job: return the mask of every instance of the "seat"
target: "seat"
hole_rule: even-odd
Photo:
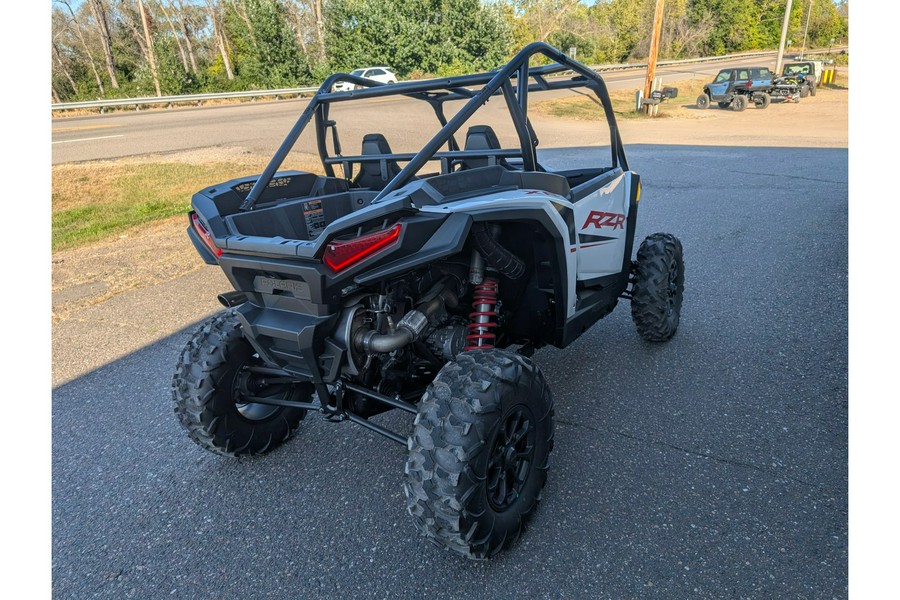
[[[396,160],[386,159],[380,161],[364,162],[360,163],[360,171],[353,182],[356,187],[380,190],[402,170]],[[365,135],[362,142],[361,155],[384,155],[393,153],[385,137],[379,133],[371,133]]]
[[[465,150],[498,150],[502,148],[496,134],[490,126],[484,125],[477,125],[469,128],[466,135]],[[490,162],[489,157],[469,157],[462,160],[462,169],[471,169],[489,166]],[[495,163],[507,169],[514,169],[504,158],[498,158]]]

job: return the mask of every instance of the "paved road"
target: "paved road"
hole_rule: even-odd
[[[285,100],[285,101],[137,112],[55,119],[53,125],[52,164],[99,159],[109,159],[152,153],[216,147],[238,147],[269,155],[273,153],[305,107],[308,100]],[[395,146],[394,151],[416,151],[432,136],[421,130],[422,123],[437,123],[432,112],[424,102],[406,99],[382,99],[336,106],[333,110],[345,140],[359,141],[366,132],[383,132]],[[727,64],[719,62],[705,65],[670,67],[658,70],[664,81],[709,78]],[[644,71],[613,72],[604,78],[610,90],[643,88]],[[479,112],[479,119],[493,113],[496,119],[509,118],[503,103],[498,100]],[[304,135],[298,144],[298,151],[315,153],[314,136]],[[728,62],[727,66],[746,64],[768,64],[764,58]],[[542,99],[574,92],[542,93],[534,98]],[[405,148],[396,148],[398,141],[407,144]]]
[[[677,234],[685,245],[687,283],[681,328],[670,344],[652,346],[638,340],[625,304],[565,350],[545,349],[535,354],[552,387],[557,406],[557,435],[544,500],[521,541],[497,560],[476,564],[439,551],[417,536],[405,509],[401,482],[405,451],[393,443],[351,426],[330,424],[311,414],[293,441],[262,460],[228,460],[208,454],[188,440],[173,417],[168,386],[178,352],[189,336],[184,327],[214,310],[213,297],[225,282],[216,269],[206,268],[160,286],[120,296],[78,314],[81,323],[63,322],[54,329],[53,466],[53,591],[58,598],[843,598],[847,596],[847,227],[847,153],[846,149],[742,148],[631,145],[628,156],[645,181],[637,235],[663,230]],[[577,153],[542,156],[549,165],[568,163]],[[381,421],[401,430],[409,420],[389,413]],[[749,185],[766,193],[740,194]]]

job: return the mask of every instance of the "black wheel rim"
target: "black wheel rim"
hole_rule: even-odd
[[[520,406],[510,412],[500,423],[493,440],[487,472],[487,494],[488,502],[495,511],[502,512],[508,509],[519,497],[528,479],[534,459],[535,447],[534,441],[535,433],[532,415],[526,407]]]
[[[265,377],[253,374],[248,367],[264,365],[256,353],[246,360],[237,371],[236,379],[232,388],[232,400],[239,415],[249,421],[262,421],[270,418],[278,412],[280,407],[275,405],[244,401],[246,396],[253,396],[258,398],[289,399],[292,392],[290,387],[281,383],[273,384],[267,382]]]
[[[678,262],[672,261],[669,267],[667,286],[667,315],[671,317],[674,313],[676,308],[678,291]]]

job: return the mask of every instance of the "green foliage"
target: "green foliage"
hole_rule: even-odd
[[[159,0],[143,0],[149,13],[162,93],[167,95],[315,85],[333,72],[380,64],[392,67],[402,78],[413,74],[451,75],[493,69],[530,42],[543,39],[564,51],[576,46],[578,59],[588,64],[619,63],[646,57],[656,0],[324,0],[325,62],[318,60],[318,34],[310,0],[188,0],[166,4],[171,26]],[[129,23],[141,29],[136,0],[108,0],[103,3],[109,21],[119,90],[111,87],[96,22],[86,2],[73,3],[87,46],[81,40],[69,13],[57,4],[52,11],[52,86],[61,101],[97,99],[102,96],[88,57],[92,57],[107,98],[154,95],[155,89],[149,67]],[[666,0],[660,58],[683,58],[778,47],[786,0]],[[841,44],[848,39],[847,1],[813,0],[806,47],[828,47],[832,38]],[[789,23],[792,51],[801,48],[810,0],[794,0]],[[177,41],[186,46],[183,20],[193,45],[197,72],[185,68]],[[214,32],[212,13],[222,34],[235,77],[229,80]]]
[[[308,61],[299,50],[294,32],[288,22],[287,5],[281,0],[230,0],[225,3],[225,17],[226,31],[234,49],[233,61],[236,73],[249,87],[267,88],[292,87],[312,82]]]
[[[602,62],[619,63],[626,61],[633,53],[639,42],[645,38],[649,38],[649,32],[652,21],[655,3],[650,0],[613,0],[605,4],[597,4],[596,18],[604,25],[605,34],[598,45]]]
[[[326,45],[333,70],[350,70],[364,66],[382,64],[391,66],[401,77],[414,70],[446,74],[489,69],[498,66],[507,58],[513,34],[499,7],[483,5],[479,0],[410,0],[400,3],[389,0],[333,0],[326,4]]]

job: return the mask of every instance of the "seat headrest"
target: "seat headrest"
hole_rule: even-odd
[[[498,137],[491,127],[486,125],[471,126],[467,132],[465,146],[466,150],[500,149],[501,147]]]
[[[365,135],[362,142],[361,154],[366,155],[391,154],[392,152],[391,148],[384,135],[377,133],[371,133]]]

